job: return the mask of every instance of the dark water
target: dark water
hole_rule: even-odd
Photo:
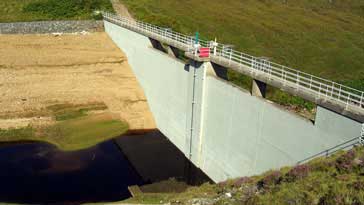
[[[118,138],[102,143],[88,149],[71,152],[65,152],[50,144],[37,142],[27,143],[0,144],[0,202],[10,202],[28,204],[80,204],[90,202],[106,202],[119,201],[131,197],[127,186],[136,185],[142,185],[164,181],[172,177],[186,184],[197,185],[210,180],[204,173],[187,160],[182,152],[176,147],[158,130],[154,130],[141,134],[127,134]],[[164,192],[170,188],[165,187]]]
[[[113,140],[111,140],[86,150],[71,152],[64,152],[49,144],[43,143],[32,143],[10,144],[0,146],[0,202],[10,202],[40,204],[79,204],[83,202],[89,202],[112,201],[121,200],[130,197],[127,187],[130,185],[143,184],[143,180],[135,171]]]

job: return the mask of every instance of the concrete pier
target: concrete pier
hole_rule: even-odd
[[[258,80],[253,79],[252,86],[252,95],[254,96],[261,97],[265,98],[266,94],[266,92],[267,84]]]

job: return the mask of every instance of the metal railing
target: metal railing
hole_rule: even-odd
[[[323,99],[329,99],[341,104],[347,108],[350,107],[364,109],[364,92],[335,82],[306,73],[257,57],[252,56],[232,49],[228,46],[223,44],[219,44],[213,41],[198,40],[198,44],[202,47],[209,47],[211,51],[211,57],[218,58],[221,64],[223,62],[228,65],[249,68],[251,72],[268,74],[271,77],[278,79],[284,84],[289,84],[297,88],[297,90],[303,90],[316,96],[316,98]],[[195,41],[195,37],[182,34],[162,27],[116,15],[111,13],[104,12],[103,15],[105,20],[129,29],[140,32],[147,36],[152,38],[163,39],[163,42],[169,44],[174,45],[187,51],[194,51],[196,48]]]
[[[328,157],[337,152],[343,150],[351,148],[357,145],[362,145],[361,142],[360,137],[356,137],[340,144],[323,151],[311,156],[304,159],[296,163],[299,164],[297,165],[302,164],[316,158],[321,157]]]

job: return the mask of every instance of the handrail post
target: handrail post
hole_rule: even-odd
[[[319,93],[319,97],[321,97],[321,93],[322,83],[320,81],[319,86],[320,84],[319,88],[319,92],[317,93]]]
[[[341,99],[341,96],[342,86],[340,85],[338,98],[340,102]]]
[[[234,51],[230,50],[229,63],[230,66],[232,58],[232,52]]]
[[[348,109],[349,105],[350,97],[350,93],[348,93],[347,98],[346,107],[346,111]]]
[[[242,61],[243,57],[241,52],[240,58],[239,61],[240,59],[239,64],[240,64],[239,66],[241,69],[242,65]]]
[[[361,134],[359,139],[359,143],[362,145],[364,145],[364,124],[363,122],[361,129]]]
[[[216,37],[215,39],[213,47],[214,45],[214,54],[216,57],[217,51],[217,47],[218,45]]]
[[[286,85],[287,81],[287,75],[286,77],[287,74],[285,69],[283,69],[282,73],[284,82],[283,83],[284,87]]]
[[[256,67],[257,61],[258,60],[254,57],[251,58],[252,60],[251,64],[252,72],[256,70],[257,70],[257,65]]]

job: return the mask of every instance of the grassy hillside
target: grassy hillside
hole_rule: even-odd
[[[26,21],[49,20],[56,20],[75,19],[79,20],[96,18],[98,17],[93,15],[93,11],[98,10],[102,10],[113,11],[112,6],[109,0],[0,0],[0,22],[13,22]]]
[[[171,204],[212,204],[221,205],[225,204],[234,205],[270,205],[274,204],[281,205],[296,205],[300,204],[315,205],[332,205],[336,204],[345,205],[349,205],[364,204],[364,151],[363,147],[357,147],[347,152],[342,152],[328,158],[320,158],[305,164],[293,167],[288,167],[278,170],[270,171],[261,175],[252,177],[244,177],[224,182],[216,185],[206,184],[200,187],[193,187],[182,193],[156,194],[143,194],[137,197],[127,200],[127,202],[134,203],[164,203],[171,202]]]
[[[188,0],[184,1],[174,0],[121,0],[136,18],[156,24],[173,28],[178,31],[192,34],[198,30],[203,37],[210,39],[217,37],[219,41],[236,45],[236,49],[258,56],[265,56],[276,62],[313,74],[348,84],[354,87],[364,90],[364,0],[335,0],[331,1],[327,0],[233,0]]]

